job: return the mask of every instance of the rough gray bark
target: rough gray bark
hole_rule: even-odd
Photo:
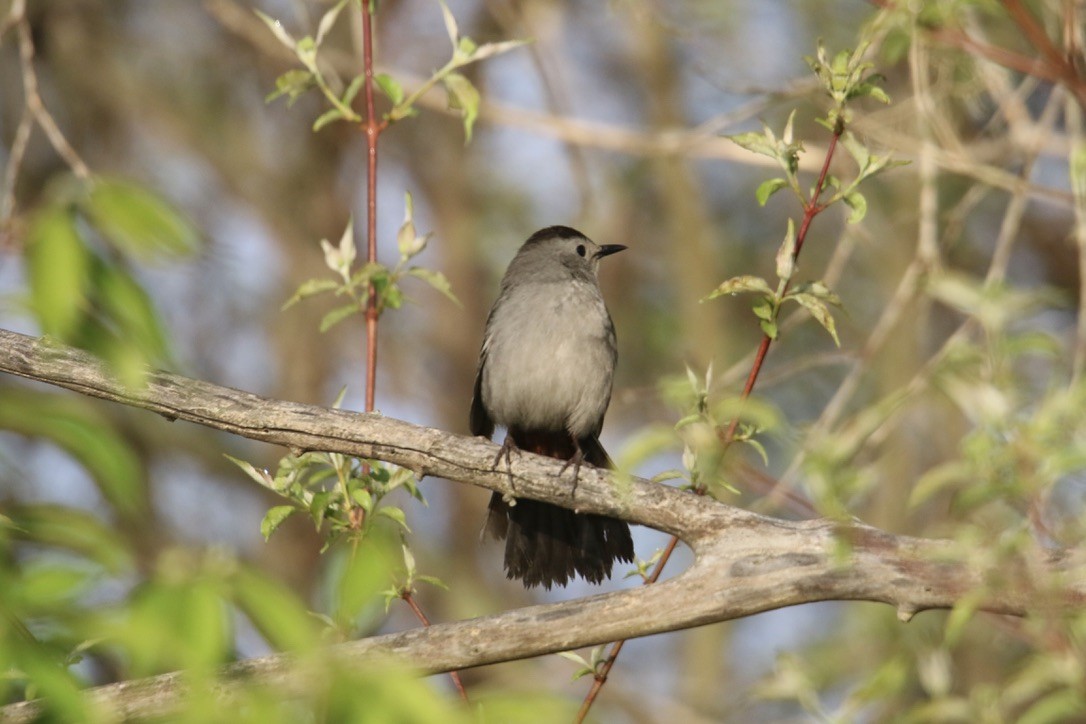
[[[967,592],[984,591],[980,609],[1021,616],[1043,598],[1045,605],[1081,606],[1086,599],[1086,571],[1082,554],[1039,549],[1013,566],[986,569],[970,561],[969,553],[953,542],[896,536],[858,523],[846,524],[826,520],[788,521],[766,517],[635,478],[630,485],[615,484],[610,472],[582,468],[575,501],[557,477],[561,462],[528,454],[513,456],[511,472],[517,495],[620,518],[680,536],[695,551],[696,561],[688,570],[664,583],[562,603],[534,606],[486,617],[376,637],[333,647],[345,664],[360,665],[382,655],[395,654],[427,674],[472,667],[728,620],[786,606],[825,600],[865,600],[893,604],[904,622],[920,610],[951,607]],[[91,355],[0,329],[0,371],[248,437],[301,450],[321,450],[386,461],[418,472],[510,493],[510,475],[492,468],[496,446],[479,438],[467,438],[373,414],[360,414],[275,400],[166,373],[153,373],[145,389],[130,390],[111,379]],[[125,718],[163,713],[184,693],[181,676],[173,674],[97,688],[92,695]],[[255,677],[289,692],[295,668],[290,655],[274,655],[227,666],[223,682]],[[34,701],[0,708],[3,721],[28,721],[39,711]],[[1061,576],[1058,588],[1047,579],[1053,572]]]

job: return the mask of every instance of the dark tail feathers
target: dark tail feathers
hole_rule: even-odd
[[[611,575],[615,561],[631,562],[635,556],[629,526],[623,521],[595,514],[580,514],[552,504],[520,498],[511,507],[496,492],[491,499],[486,527],[487,534],[506,541],[504,564],[507,577],[521,580],[527,588],[541,585],[548,589],[555,585],[564,586],[577,575],[594,584],[600,583]],[[609,459],[595,438],[580,441],[587,462],[600,467],[612,467]],[[532,441],[517,439],[518,447],[535,452],[545,452],[536,445],[522,444]]]

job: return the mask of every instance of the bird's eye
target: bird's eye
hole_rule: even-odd
[[[584,257],[586,254],[586,248],[582,243],[576,246],[576,251],[579,256]]]

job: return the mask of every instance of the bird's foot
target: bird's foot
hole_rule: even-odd
[[[579,475],[580,469],[585,459],[584,453],[579,444],[575,441],[576,450],[573,456],[567,460],[559,472],[560,477],[571,465],[573,468],[573,476],[571,492],[571,499],[575,499],[576,491],[579,479]]]
[[[511,468],[511,454],[516,453],[519,457],[521,451],[513,440],[511,436],[507,434],[492,464],[492,469],[497,469],[500,462],[504,457],[506,465],[506,470],[510,486],[512,490],[512,494],[507,493],[502,495],[503,502],[511,507],[516,504],[516,500],[513,496],[515,493],[515,483]]]

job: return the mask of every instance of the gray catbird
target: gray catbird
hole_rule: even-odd
[[[597,283],[598,260],[626,248],[620,245],[597,245],[575,229],[555,225],[536,232],[521,247],[502,278],[499,295],[487,319],[470,414],[471,433],[491,437],[497,424],[506,428],[507,435],[494,465],[518,449],[566,460],[573,468],[573,487],[583,461],[598,467],[614,467],[598,439],[611,394],[617,352],[614,328]],[[495,492],[490,501],[486,532],[506,542],[504,564],[508,578],[521,579],[526,587],[564,585],[576,574],[596,584],[610,575],[614,561],[633,561],[633,544],[627,523],[595,514],[581,514],[547,503],[519,498],[512,506]]]

